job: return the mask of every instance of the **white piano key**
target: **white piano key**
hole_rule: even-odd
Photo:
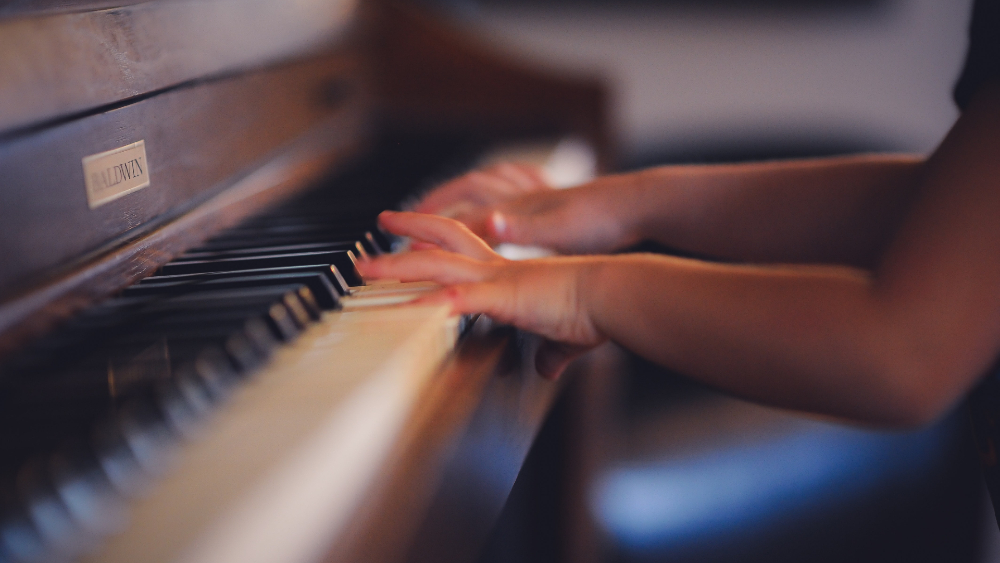
[[[398,437],[426,385],[453,348],[457,334],[457,321],[444,306],[411,306],[352,309],[348,305],[343,312],[328,313],[295,342],[277,351],[271,361],[218,412],[201,438],[181,449],[168,476],[134,505],[129,526],[86,561],[131,562],[237,563],[270,562],[294,563],[318,560],[350,519]],[[404,293],[398,285],[392,291]]]

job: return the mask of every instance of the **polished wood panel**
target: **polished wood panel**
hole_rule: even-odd
[[[35,15],[61,13],[122,7],[141,3],[146,0],[0,0],[0,17],[4,18],[23,17]]]
[[[268,154],[332,114],[362,112],[356,61],[349,57],[332,56],[176,91],[0,144],[0,168],[5,182],[0,195],[0,255],[5,263],[0,273],[0,300],[6,301],[20,290],[37,285],[57,267],[72,269],[79,265],[80,258],[138,227],[149,226],[192,206],[200,197],[216,192],[239,175],[249,171]],[[151,186],[94,209],[88,208],[84,184],[82,158],[139,141],[145,140]],[[361,138],[364,123],[354,123],[354,136]]]
[[[427,131],[458,130],[493,139],[560,137],[573,134],[587,140],[599,154],[601,170],[610,170],[614,162],[614,149],[608,127],[608,94],[601,77],[546,72],[488,48],[445,20],[417,9],[412,4],[391,0],[375,3],[365,15],[373,29],[370,40],[381,120],[387,126]]]
[[[157,228],[120,243],[113,241],[108,249],[100,249],[87,260],[48,281],[38,284],[0,305],[0,359],[81,309],[150,274],[174,256],[199,243],[212,235],[309,187],[338,163],[342,163],[357,153],[362,139],[352,134],[359,130],[358,115],[348,114],[333,117],[273,157],[267,164],[241,178],[223,192],[203,202],[194,209]]]
[[[197,2],[159,1],[99,10],[86,1],[73,12],[37,16],[36,9],[55,9],[68,2],[0,3],[0,12],[17,10],[18,17],[0,21],[0,133],[62,118],[194,80],[261,67],[315,51],[344,38],[352,23],[355,2],[348,0],[309,0],[294,2],[208,0]]]
[[[471,561],[479,553],[499,514],[530,447],[563,382],[544,379],[534,370],[534,356],[540,339],[502,327],[496,327],[483,317],[420,400],[420,408],[411,415],[406,432],[400,439],[348,532],[332,546],[327,562],[365,561],[374,563],[400,561],[432,561],[436,563]]]

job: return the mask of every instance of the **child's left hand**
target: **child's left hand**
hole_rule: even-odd
[[[411,252],[383,256],[358,263],[359,270],[365,277],[398,279],[402,281],[433,281],[443,285],[442,289],[422,298],[419,302],[448,303],[455,314],[484,313],[497,320],[538,334],[546,338],[536,360],[537,371],[548,377],[556,377],[573,358],[606,340],[592,323],[586,305],[587,279],[600,268],[604,260],[597,257],[564,257],[522,261],[511,261],[503,258],[460,222],[443,217],[407,212],[383,212],[379,218],[381,226],[394,234],[410,237],[415,243]]]

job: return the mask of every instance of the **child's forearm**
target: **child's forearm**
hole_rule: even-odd
[[[604,181],[623,198],[619,212],[626,229],[635,233],[634,238],[655,240],[672,247],[736,261],[837,263],[873,265],[913,198],[924,160],[920,157],[903,155],[863,155],[846,157],[708,166],[669,166],[610,178]]]
[[[596,329],[625,347],[657,363],[670,366],[698,380],[733,393],[769,404],[880,424],[903,425],[927,422],[953,403],[974,373],[965,378],[949,372],[957,367],[924,361],[926,351],[914,350],[913,326],[907,326],[906,313],[874,292],[871,278],[865,271],[843,267],[732,266],[650,255],[626,255],[603,259],[601,266],[582,271],[583,302]]]

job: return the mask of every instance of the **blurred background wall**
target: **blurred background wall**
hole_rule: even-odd
[[[957,115],[949,93],[963,59],[971,0],[805,0],[801,1],[565,0],[442,0],[442,4],[468,29],[496,46],[546,67],[604,75],[612,89],[615,131],[625,163],[639,163],[662,158],[683,158],[702,150],[751,145],[782,150],[805,143],[825,152],[850,147],[877,150],[927,151],[935,146]]]

